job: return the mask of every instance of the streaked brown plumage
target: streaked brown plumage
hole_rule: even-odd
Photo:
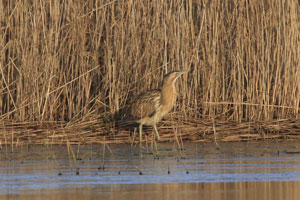
[[[128,111],[129,116],[135,120],[135,122],[139,123],[139,127],[140,143],[142,139],[142,125],[152,125],[156,133],[157,138],[160,139],[157,129],[156,125],[163,117],[166,114],[172,109],[176,101],[177,95],[175,85],[176,80],[183,74],[188,71],[173,71],[164,76],[164,77],[161,89],[154,90],[143,93],[134,98],[132,102]]]

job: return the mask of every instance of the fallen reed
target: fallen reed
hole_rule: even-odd
[[[188,121],[183,117],[183,113],[176,113],[171,119],[170,115],[158,125],[158,130],[161,136],[160,142],[167,142],[176,143],[179,136],[180,140],[194,142],[217,142],[240,141],[249,141],[253,140],[257,141],[268,140],[289,140],[300,139],[300,120],[286,119],[267,121],[246,122],[236,123],[225,120],[218,120],[214,121],[207,119],[190,118]],[[132,143],[133,130],[115,127],[113,124],[105,124],[102,122],[89,120],[87,121],[82,121],[68,125],[60,123],[52,122],[32,123],[34,122],[22,123],[7,123],[4,125],[0,125],[0,133],[1,149],[5,145],[13,145],[40,144],[44,145],[55,144],[66,144],[70,145],[77,144],[87,144]],[[142,142],[152,144],[155,139],[155,135],[152,131],[151,126],[144,131],[146,136]],[[139,139],[135,137],[134,143],[139,144]],[[109,131],[104,128],[110,126]],[[176,127],[176,131],[174,134],[174,127]]]
[[[0,1],[0,19],[1,23],[0,40],[0,133],[2,145],[6,141],[34,141],[38,143],[57,142],[101,142],[101,138],[105,136],[107,142],[123,142],[129,139],[130,135],[127,130],[119,132],[105,119],[124,107],[132,96],[140,92],[158,87],[164,74],[172,70],[184,69],[189,70],[189,74],[178,82],[179,98],[176,109],[180,115],[162,122],[161,130],[164,140],[174,139],[174,133],[167,127],[176,125],[184,138],[199,141],[206,140],[212,129],[212,121],[216,120],[216,132],[220,140],[238,140],[242,138],[259,138],[261,127],[265,127],[272,132],[278,129],[278,137],[299,132],[294,128],[298,119],[300,96],[300,7],[297,0],[286,1],[282,0],[249,1],[243,0],[224,1],[204,0],[194,1],[190,0],[184,1],[177,0],[168,2],[158,0],[148,1],[97,0],[93,1],[16,1]],[[242,134],[234,136],[237,131]],[[265,134],[265,138],[272,137]]]

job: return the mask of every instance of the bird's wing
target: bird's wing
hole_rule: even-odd
[[[160,104],[160,90],[151,90],[153,91],[148,91],[139,95],[132,101],[130,109],[130,115],[133,117],[142,119],[140,118],[142,118],[153,115],[158,108]]]

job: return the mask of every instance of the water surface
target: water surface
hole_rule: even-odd
[[[300,175],[300,151],[297,142],[275,142],[227,143],[221,143],[218,148],[213,144],[185,144],[181,150],[174,144],[159,144],[157,149],[145,146],[141,150],[138,146],[132,148],[128,145],[104,145],[66,146],[25,146],[14,148],[2,148],[0,154],[0,195],[1,199],[20,198],[24,199],[43,198],[64,199],[68,198],[81,199],[85,198],[138,199],[142,196],[151,199],[161,197],[165,199],[177,199],[199,197],[218,199],[251,199],[259,196],[263,199],[281,199],[299,197]]]

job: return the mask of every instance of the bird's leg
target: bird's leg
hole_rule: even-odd
[[[140,124],[139,127],[140,141],[140,146],[142,143],[142,124]]]
[[[156,133],[157,139],[160,140],[160,137],[155,123],[153,126],[153,127]]]
[[[136,131],[136,126],[134,129],[133,139],[132,140],[131,147],[132,147],[135,139]]]

